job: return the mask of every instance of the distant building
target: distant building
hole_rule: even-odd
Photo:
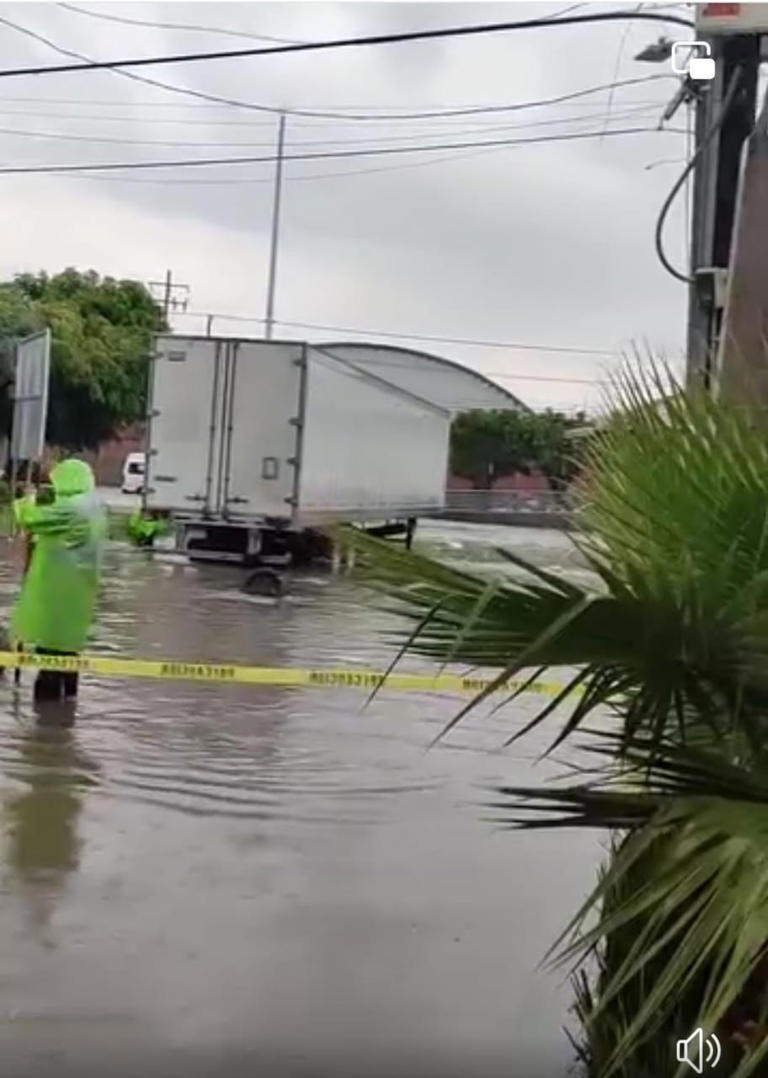
[[[522,411],[531,411],[519,398],[484,375],[453,361],[424,352],[401,347],[367,343],[337,342],[317,344],[321,349],[357,366],[403,389],[432,402],[456,414],[463,411],[504,409]]]

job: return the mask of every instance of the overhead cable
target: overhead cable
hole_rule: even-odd
[[[249,148],[274,146],[274,139],[259,142],[193,141],[186,140],[127,138],[104,135],[74,133],[58,131],[39,131],[14,128],[0,127],[0,134],[16,137],[57,141],[67,141],[124,145],[146,145],[209,148]],[[582,123],[604,118],[602,112],[579,116],[562,117],[512,124],[490,124],[429,132],[422,131],[406,135],[393,135],[383,136],[392,142],[401,143],[408,141],[480,134]],[[360,146],[366,143],[379,142],[382,136],[369,135],[349,138],[292,139],[290,144],[294,147],[349,145]],[[614,114],[614,120],[618,121],[655,111],[655,106],[642,105],[626,109]]]
[[[626,20],[652,21],[680,25],[690,29],[695,25],[693,21],[678,15],[639,11],[610,11],[566,16],[558,18],[546,17],[512,22],[466,25],[374,35],[369,35],[293,44],[276,44],[265,47],[234,50],[216,50],[197,53],[159,55],[147,57],[134,57],[70,64],[13,68],[0,70],[0,78],[141,67],[240,59],[271,55],[285,55],[422,41],[497,34],[511,31]]]
[[[323,332],[331,332],[405,340],[414,340],[500,349],[517,349],[517,350],[611,357],[615,357],[617,353],[615,349],[601,348],[583,348],[571,346],[559,346],[481,339],[459,338],[444,336],[393,332],[342,326],[276,319],[277,324],[293,328],[310,329]],[[252,322],[264,324],[266,319],[256,316],[210,312],[188,311],[181,312],[187,317],[209,317],[239,322]]]
[[[512,110],[561,103],[598,92],[611,86],[626,86],[675,77],[670,74],[658,74],[631,79],[626,79],[614,84],[607,84],[538,101],[509,105],[438,110],[425,110],[419,113],[381,113],[373,114],[326,110],[288,108],[249,102],[179,86],[118,69],[110,69],[112,73],[169,92],[202,100],[219,105],[272,114],[279,114],[283,112],[287,115],[318,119],[369,121],[430,119],[445,116],[460,116]],[[4,17],[0,17],[0,23],[45,45],[60,54],[91,62],[91,58],[63,47],[44,36]]]
[[[519,139],[501,139],[435,144],[427,146],[405,146],[370,148],[342,151],[325,151],[309,153],[290,153],[282,155],[282,161],[304,161],[351,158],[369,156],[386,156],[413,153],[428,153],[437,151],[470,149],[476,147],[498,147],[582,140],[603,137],[603,132],[578,132],[569,134],[536,136]],[[139,161],[73,164],[16,165],[0,167],[0,175],[114,171],[119,170],[146,170],[168,168],[210,167],[214,166],[274,163],[278,157],[274,155]],[[639,127],[608,131],[607,135],[613,137],[638,134],[660,134],[656,128]],[[664,133],[681,133],[680,129],[664,128]]]
[[[56,6],[74,13],[92,18],[115,23],[171,30],[203,32],[255,40],[270,41],[283,44],[299,44],[296,40],[267,34],[188,24],[169,23],[131,18],[88,10],[66,2],[59,2]]]
[[[669,274],[685,284],[695,284],[695,278],[676,269],[667,258],[663,246],[663,231],[668,213],[678,193],[700,158],[722,126],[733,102],[743,71],[743,67],[739,66],[734,70],[718,113],[714,119],[696,151],[692,156],[667,196],[657,218],[654,236],[655,250],[660,261]]]

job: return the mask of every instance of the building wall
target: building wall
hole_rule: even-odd
[[[504,491],[504,490],[534,492],[549,491],[551,488],[546,476],[535,472],[529,475],[521,473],[515,473],[510,475],[498,476],[493,483],[490,489]],[[464,477],[454,475],[449,473],[446,490],[451,491],[473,490],[472,481]]]
[[[144,424],[137,424],[120,431],[110,440],[101,444],[97,451],[82,450],[74,455],[90,464],[94,471],[97,485],[104,486],[120,486],[122,481],[122,470],[125,459],[129,453],[141,451],[145,448],[144,443]],[[45,465],[49,468],[58,460],[67,455],[66,452],[54,446],[47,446],[44,459]]]

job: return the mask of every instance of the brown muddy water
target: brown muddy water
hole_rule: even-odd
[[[30,673],[17,691],[8,677],[0,685],[0,1068],[3,1078],[153,1075],[261,1075],[347,1078],[353,1075],[566,1075],[573,1054],[562,1029],[570,996],[562,976],[536,967],[592,882],[599,848],[594,836],[510,833],[490,822],[486,803],[495,783],[537,781],[550,772],[534,762],[542,737],[499,753],[501,741],[532,714],[532,697],[488,718],[486,708],[430,752],[424,747],[458,707],[455,698],[386,691],[366,709],[358,692],[84,679],[73,725],[32,710]],[[317,574],[297,578],[288,597],[277,604],[240,595],[238,570],[171,564],[115,545],[109,551],[96,649],[126,655],[297,666],[386,664],[391,654],[376,636],[384,621],[348,580]],[[422,530],[422,542],[459,561],[485,563],[489,542],[502,541],[550,566],[575,565],[566,538],[553,532],[434,525]],[[7,610],[14,592],[14,570],[0,564],[0,601]]]

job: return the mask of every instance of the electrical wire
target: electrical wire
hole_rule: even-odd
[[[367,156],[386,156],[413,153],[427,153],[443,150],[459,150],[477,147],[499,147],[581,140],[601,137],[602,132],[578,132],[558,135],[548,135],[517,139],[501,139],[435,144],[427,146],[407,146],[385,147],[340,151],[328,151],[300,154],[283,154],[282,161],[306,161],[332,159],[342,159]],[[111,162],[107,163],[24,165],[0,167],[0,175],[114,171],[112,170],[146,170],[150,169],[274,163],[279,158],[275,155],[181,159],[166,161]],[[660,134],[656,128],[640,127],[614,130],[606,133],[612,137],[637,134]],[[683,129],[664,128],[665,133],[684,133]]]
[[[57,141],[67,141],[124,145],[149,145],[208,148],[248,148],[274,146],[274,139],[264,142],[250,142],[196,141],[160,139],[141,139],[47,131],[34,131],[12,128],[0,127],[0,134],[17,137]],[[405,135],[387,135],[390,142],[402,142],[450,136],[459,137],[466,135],[493,133],[587,122],[603,118],[603,112],[579,116],[561,117],[514,124],[484,125],[428,132],[421,132]],[[377,136],[351,138],[321,139],[292,139],[290,144],[294,147],[314,146],[359,145],[376,141]],[[615,114],[614,119],[618,121],[655,111],[655,106],[639,105]]]
[[[164,91],[192,97],[216,104],[278,114],[281,110],[277,108],[253,104],[222,96],[182,87],[132,72],[110,67],[110,73]],[[83,68],[97,63],[84,54],[64,48],[39,33],[1,16],[0,23],[45,45],[60,54],[85,61]],[[5,73],[0,71],[0,78]]]
[[[663,204],[656,222],[654,239],[657,256],[669,274],[684,284],[695,284],[695,277],[680,272],[669,262],[663,248],[663,229],[671,205],[701,156],[723,124],[737,91],[743,69],[740,65],[733,71],[720,111],[711,124],[700,145],[673,186]]]
[[[153,100],[137,101],[117,99],[48,98],[14,95],[2,95],[0,99],[0,106],[5,104],[64,105],[106,107],[195,110],[199,112],[228,108],[230,106],[169,102]],[[226,123],[245,126],[267,126],[271,121],[259,120],[222,121],[212,117],[202,117],[192,120],[178,119],[174,117],[156,118],[141,117],[142,122],[214,124]],[[465,104],[460,106],[443,106],[438,111],[434,105],[429,107],[431,111],[417,113],[415,118],[436,119],[449,118],[455,109],[474,109],[482,111],[503,109],[511,106]],[[101,119],[122,122],[132,117],[69,113],[40,113],[37,108],[31,110],[1,111],[9,115],[55,115],[73,119]],[[368,118],[377,119],[376,112],[399,108],[401,112],[395,113],[395,118],[401,117],[404,110],[408,110],[411,106],[391,106],[367,106],[371,114]],[[671,75],[656,74],[626,81],[630,83],[639,83],[675,77]],[[339,124],[349,119],[347,112],[361,106],[337,106]],[[667,100],[632,100],[632,105],[667,105]],[[525,108],[549,104],[548,100],[521,103],[518,107]],[[572,107],[592,107],[591,102],[573,102]],[[291,109],[275,107],[275,111],[290,114]],[[594,90],[609,89],[612,84],[608,83]],[[311,126],[297,122],[294,126]]]
[[[115,23],[171,30],[204,32],[247,39],[267,41],[285,44],[300,44],[296,40],[282,37],[277,37],[265,34],[188,24],[177,24],[130,18],[123,16],[111,15],[84,9],[72,4],[61,2],[55,6],[80,15]]]
[[[282,113],[293,116],[306,118],[359,121],[376,121],[429,119],[447,116],[459,116],[513,110],[530,107],[561,103],[579,98],[609,88],[609,84],[534,102],[502,106],[478,107],[393,114],[379,113],[375,115],[354,113],[341,111],[281,108],[260,103],[251,103],[178,86],[131,72],[111,68],[111,73],[169,92],[204,100],[219,105],[278,115]],[[0,17],[0,23],[45,45],[60,54],[92,62],[88,56],[65,48],[36,32],[4,17]],[[674,77],[670,74],[657,74],[634,79],[623,80],[616,86],[625,86]]]
[[[289,44],[298,44],[297,40],[258,33],[192,24],[169,23],[131,18],[115,15],[110,15],[88,10],[66,2],[59,2],[56,6],[83,16],[126,25],[149,27],[175,31],[196,32],[201,32],[248,39],[263,40]],[[585,3],[577,3],[552,14],[550,18],[558,18],[585,6]],[[675,5],[679,7],[684,5]]]
[[[480,339],[458,338],[443,336],[393,332],[315,323],[277,319],[278,324],[292,328],[309,329],[324,332],[342,333],[363,336],[371,336],[401,340],[416,340],[428,342],[501,349],[513,349],[527,351],[599,356],[606,357],[614,357],[618,354],[615,349],[581,348],[569,346],[553,346],[516,342]],[[215,318],[238,322],[253,322],[264,325],[267,320],[259,316],[237,315],[215,312],[185,311],[179,313],[189,317]]]
[[[612,81],[614,82],[617,80],[621,64],[623,53],[627,38],[631,29],[631,23],[628,23],[623,29],[620,39],[614,66]],[[607,100],[605,124],[606,129],[611,118],[613,103],[614,91],[612,87],[609,91]],[[639,2],[635,11],[640,12],[645,4]]]
[[[304,174],[296,175],[284,174],[282,181],[288,183],[305,182],[352,177],[423,168],[447,163],[472,160],[482,155],[501,152],[507,146],[498,146],[432,157],[425,160],[401,162],[397,164],[378,166],[368,168]],[[267,184],[274,185],[274,176],[235,179],[229,178],[190,179],[144,178],[112,176],[101,173],[67,173],[62,176],[63,179],[103,183],[164,186],[249,186]]]
[[[695,25],[692,20],[675,15],[644,12],[611,11],[509,22],[455,26],[435,29],[361,36],[295,44],[233,50],[219,50],[196,53],[164,55],[69,64],[7,69],[0,71],[0,78],[100,70],[122,69],[148,66],[241,59],[270,55],[281,55],[413,42],[485,35],[521,30],[615,21],[629,19],[677,24],[690,29]],[[8,20],[0,19],[4,23],[11,25]]]

